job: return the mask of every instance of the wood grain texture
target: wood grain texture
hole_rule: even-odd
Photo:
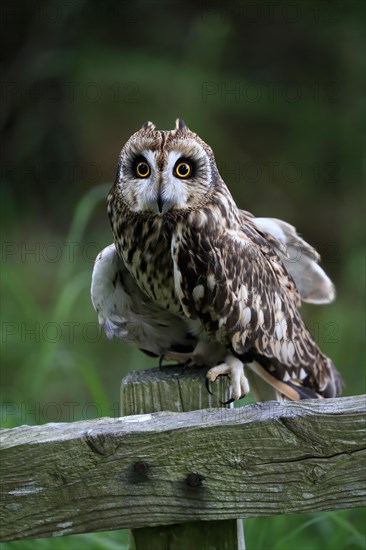
[[[365,395],[335,399],[284,403],[272,402],[259,403],[236,409],[216,409],[177,413],[165,412],[120,418],[102,418],[97,420],[38,426],[24,426],[1,431],[1,540],[51,536],[111,529],[156,526],[198,520],[224,520],[232,518],[356,507],[366,505],[365,470]],[[191,473],[201,476],[201,485],[191,487],[186,480]],[[139,468],[135,463],[144,463],[146,467]]]
[[[226,377],[221,377],[213,386],[214,394],[210,395],[205,384],[207,368],[194,369],[177,367],[164,369],[151,369],[143,371],[136,371],[129,374],[122,380],[121,391],[121,412],[123,416],[161,411],[186,412],[217,406],[230,407],[221,403],[228,398],[228,382]],[[155,527],[145,527],[132,530],[132,549],[137,550],[187,550],[187,540],[190,545],[201,550],[245,550],[243,523],[239,520],[230,519],[218,521],[193,521],[182,524],[162,525]],[[194,484],[204,483],[198,475],[194,474],[188,479]]]
[[[183,372],[182,367],[167,367],[163,369],[156,368],[131,372],[122,380],[121,389],[121,415],[139,414],[162,411],[187,412],[200,409],[222,407],[222,402],[228,401],[229,395],[228,377],[220,377],[212,386],[213,396],[208,392],[205,383],[207,368],[186,368]]]

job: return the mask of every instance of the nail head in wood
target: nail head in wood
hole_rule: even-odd
[[[134,463],[134,471],[141,476],[145,477],[147,476],[149,467],[147,463],[143,461],[136,461],[138,462]]]
[[[196,473],[191,473],[189,474],[188,474],[185,481],[188,486],[193,488],[200,487],[202,486],[202,482],[205,478],[201,475]]]

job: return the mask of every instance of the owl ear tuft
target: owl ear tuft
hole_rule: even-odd
[[[148,121],[143,124],[141,129],[146,130],[146,131],[150,130],[152,131],[156,129],[156,126],[150,121]]]
[[[182,119],[177,118],[176,120],[175,127],[176,130],[188,130],[188,128],[185,123]]]

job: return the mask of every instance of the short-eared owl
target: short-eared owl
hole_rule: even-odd
[[[222,373],[230,377],[230,400],[238,399],[249,392],[248,378],[244,375],[244,364],[248,366],[247,375],[253,372],[273,387],[279,395],[292,399],[311,397],[331,397],[340,394],[341,380],[331,360],[322,353],[306,328],[298,310],[301,302],[324,303],[332,301],[335,295],[333,284],[318,264],[319,257],[315,250],[299,237],[292,226],[278,219],[257,218],[238,208],[218,171],[211,148],[178,119],[174,130],[160,132],[150,121],[131,137],[121,151],[115,183],[108,198],[108,212],[116,242],[100,252],[94,267],[91,292],[93,304],[108,337],[116,337],[135,344],[148,354],[209,366],[207,377],[212,382]]]

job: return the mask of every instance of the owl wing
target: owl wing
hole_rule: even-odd
[[[98,320],[100,325],[104,330],[109,339],[118,338],[120,339],[133,340],[133,335],[132,326],[127,325],[132,310],[133,298],[131,295],[134,290],[128,290],[125,283],[128,273],[123,263],[118,255],[114,244],[111,244],[102,250],[97,256],[92,274],[91,295],[92,304],[98,315]],[[137,287],[136,292],[140,292]]]
[[[292,277],[300,294],[302,302],[318,304],[323,304],[332,302],[335,298],[335,288],[332,282],[323,269],[319,266],[320,256],[316,250],[299,236],[293,226],[281,220],[273,218],[257,218],[251,217],[253,223],[257,229],[267,240],[271,242],[280,257],[283,264]],[[250,215],[246,212],[240,211],[244,224]]]
[[[104,330],[109,339],[117,338],[136,345],[141,351],[153,356],[162,356],[168,351],[187,352],[193,350],[194,342],[188,331],[186,324],[182,318],[161,308],[147,297],[138,286],[118,254],[115,245],[111,244],[101,251],[96,258],[92,276],[91,293],[92,304],[98,315],[99,324]]]
[[[282,381],[293,379],[304,381],[322,391],[326,391],[327,386],[333,382],[331,361],[320,352],[305,326],[297,309],[301,302],[300,295],[292,278],[284,266],[274,246],[258,232],[251,220],[247,219],[240,229],[224,229],[222,224],[210,224],[210,231],[198,230],[189,224],[181,225],[172,242],[172,252],[174,267],[175,288],[185,314],[192,318],[198,317],[211,337],[232,347],[235,354],[245,357],[248,352],[254,353],[256,359],[262,358],[269,371],[273,369]]]

